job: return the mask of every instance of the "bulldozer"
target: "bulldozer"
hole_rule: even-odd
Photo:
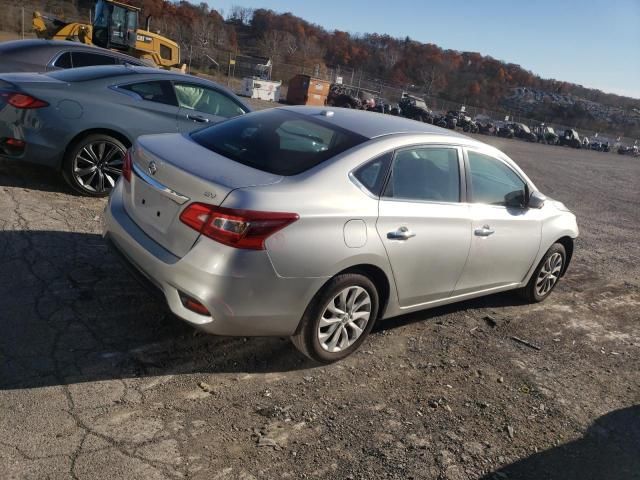
[[[139,8],[112,0],[97,0],[92,23],[68,22],[56,17],[44,15],[37,11],[33,13],[32,26],[38,38],[54,40],[70,40],[124,52],[134,57],[149,60],[161,68],[184,70],[185,66],[180,64],[180,48],[177,43],[157,33],[149,31],[150,15],[146,20],[146,29],[138,29],[138,21],[141,10]]]

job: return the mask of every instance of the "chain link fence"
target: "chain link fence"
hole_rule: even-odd
[[[362,92],[392,104],[398,103],[404,92],[422,98],[433,111],[443,113],[450,110],[459,111],[463,104],[430,95],[422,89],[412,86],[403,88],[385,83],[381,80],[372,77],[363,71],[341,66],[331,67],[319,64],[300,65],[277,61],[273,63],[270,69],[270,79],[282,81],[281,99],[285,99],[289,80],[299,73],[335,83],[341,83],[356,96]],[[522,115],[517,111],[491,109],[465,104],[465,110],[470,117],[484,121],[502,121],[506,120],[525,124],[532,128],[544,124],[553,128],[559,134],[568,129],[576,129],[576,125],[567,125],[555,122],[546,122]],[[220,83],[226,84],[237,92],[240,87],[241,77],[235,61],[236,55],[232,52],[220,51],[208,57],[212,60],[209,68],[199,68],[198,71],[209,74]],[[581,136],[585,136],[592,140],[596,138],[601,141],[608,141],[613,146],[620,144],[632,145],[639,140],[634,138],[622,137],[620,133],[588,130],[581,128],[579,131]],[[242,73],[249,76],[245,69]]]

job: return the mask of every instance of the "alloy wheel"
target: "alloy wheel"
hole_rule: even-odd
[[[338,293],[327,305],[319,322],[317,334],[321,347],[326,351],[333,353],[342,351],[351,346],[363,333],[371,317],[371,298],[366,289],[358,286],[350,286]]]
[[[105,140],[101,140],[84,145],[75,156],[73,163],[73,175],[75,180],[80,186],[89,191],[99,193],[110,191],[115,185],[117,179],[121,175],[125,152],[121,147],[114,143]]]
[[[551,255],[546,261],[540,271],[536,280],[536,292],[538,296],[542,297],[549,293],[556,283],[560,275],[563,264],[563,258],[561,254],[556,252]]]

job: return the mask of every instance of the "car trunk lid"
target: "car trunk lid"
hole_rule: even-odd
[[[6,73],[4,74],[0,74],[0,85],[13,87],[18,86],[58,86],[63,87],[69,84],[68,83],[57,79],[42,73]]]
[[[134,222],[150,237],[176,256],[183,257],[191,248],[201,234],[180,221],[180,214],[190,203],[200,202],[218,206],[233,189],[278,183],[283,177],[248,167],[211,151],[192,141],[187,135],[166,134],[140,137],[132,150],[132,173],[130,182],[125,182],[125,209]]]

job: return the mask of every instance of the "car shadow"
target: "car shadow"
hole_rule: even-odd
[[[296,370],[313,366],[293,348],[287,338],[230,338],[201,334],[172,315],[164,303],[148,293],[128,272],[100,235],[57,231],[5,231],[0,232],[0,317],[0,389],[27,388],[115,379],[188,373],[241,372],[279,372]]]
[[[582,438],[532,455],[484,476],[482,480],[500,480],[504,479],[525,480],[549,480],[553,479],[572,480],[640,480],[640,404],[630,407],[613,411],[602,416],[593,422]]]
[[[439,317],[468,310],[483,309],[494,309],[512,306],[519,306],[528,305],[527,301],[522,298],[512,291],[498,293],[442,306],[419,311],[391,318],[377,323],[373,330],[374,332],[388,330]]]
[[[71,189],[66,185],[60,173],[52,168],[9,160],[0,159],[0,187],[15,187],[49,192],[62,193],[72,193]]]
[[[0,389],[28,388],[103,380],[188,373],[260,373],[294,371],[319,366],[300,355],[286,338],[258,338],[218,337],[200,333],[174,316],[164,302],[141,286],[111,250],[100,235],[61,231],[5,231],[0,232],[0,294]],[[387,330],[464,309],[513,304],[514,295],[496,295],[485,298],[398,317],[380,323],[377,330]]]

